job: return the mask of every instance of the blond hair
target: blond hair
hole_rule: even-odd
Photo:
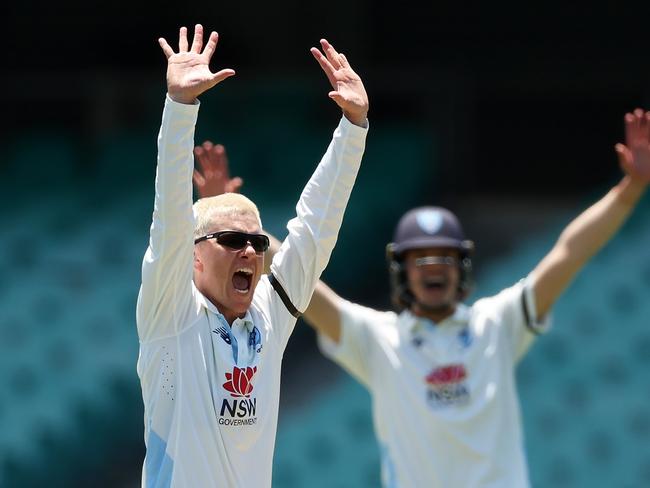
[[[253,215],[259,223],[261,230],[262,226],[259,211],[256,205],[248,198],[243,195],[236,193],[226,193],[216,196],[199,199],[193,206],[194,218],[195,218],[194,235],[195,239],[214,231],[214,227],[223,217],[246,214]]]

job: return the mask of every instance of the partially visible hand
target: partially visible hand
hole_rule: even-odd
[[[233,69],[223,69],[216,73],[211,72],[209,66],[210,60],[216,48],[218,40],[218,35],[214,30],[211,34],[205,47],[202,52],[203,42],[203,27],[198,23],[195,27],[194,37],[191,47],[188,51],[187,27],[181,27],[179,34],[179,50],[176,54],[164,38],[159,38],[159,43],[168,61],[167,76],[168,95],[176,102],[188,104],[193,103],[199,95],[208,90],[225,79],[235,74]]]
[[[624,172],[635,180],[641,181],[646,184],[650,183],[650,112],[645,112],[641,109],[637,109],[632,113],[625,114],[625,144],[617,144],[615,148],[619,158],[619,162]]]
[[[325,73],[333,89],[327,96],[333,99],[342,110],[345,115],[354,125],[365,126],[369,105],[368,97],[361,79],[353,70],[344,54],[337,52],[327,40],[321,39],[320,43],[325,55],[318,49],[313,47],[310,51],[318,62]]]
[[[195,169],[193,175],[193,181],[200,198],[215,196],[230,192],[238,192],[243,184],[242,178],[238,177],[230,178],[228,159],[224,146],[220,144],[215,145],[210,141],[205,141],[203,144],[194,148],[194,154],[198,162],[200,170]]]

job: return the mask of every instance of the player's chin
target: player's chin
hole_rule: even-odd
[[[441,290],[424,290],[416,295],[418,302],[430,309],[445,309],[453,305],[454,301],[454,297],[448,292]]]
[[[229,296],[230,294],[231,309],[239,313],[245,313],[249,309],[253,299],[254,293],[254,286],[244,291],[243,290],[239,290],[233,287],[230,291]]]

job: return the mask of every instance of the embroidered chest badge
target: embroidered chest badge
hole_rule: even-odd
[[[257,353],[260,353],[262,349],[262,341],[261,334],[258,328],[255,325],[249,335],[249,347],[253,347]]]

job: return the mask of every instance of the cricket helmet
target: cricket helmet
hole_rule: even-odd
[[[391,299],[394,305],[399,311],[410,307],[414,300],[414,296],[408,287],[406,272],[403,265],[405,252],[410,250],[434,247],[452,248],[459,251],[459,263],[460,277],[458,291],[458,301],[464,300],[470,292],[472,285],[472,263],[471,259],[474,251],[474,243],[466,238],[458,218],[450,211],[441,207],[427,206],[412,209],[405,213],[399,221],[395,230],[393,241],[386,246],[386,254],[390,278],[391,290]]]

